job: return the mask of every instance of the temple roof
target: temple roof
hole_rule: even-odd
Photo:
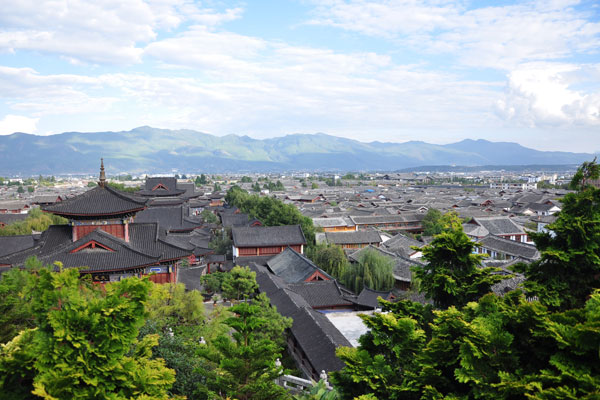
[[[147,178],[145,183],[145,187],[141,190],[136,193],[144,196],[177,196],[182,194],[187,191],[177,188],[177,179],[173,177],[155,177],[153,178]]]
[[[81,268],[81,272],[99,271],[122,270],[156,264],[186,257],[192,254],[191,250],[167,241],[157,223],[134,223],[129,225],[129,242],[98,229],[74,242],[72,240],[71,227],[67,225],[52,225],[47,231],[43,232],[39,241],[34,242],[33,247],[16,252],[0,258],[0,265],[22,265],[29,256],[35,256],[45,264],[50,264],[56,261],[61,261],[66,268],[73,267]],[[90,249],[84,246],[91,242],[95,242],[95,246]]]
[[[107,217],[133,213],[142,210],[146,207],[147,200],[119,191],[108,186],[99,186],[87,191],[82,194],[55,204],[41,208],[45,211],[66,217],[79,216],[103,216]]]

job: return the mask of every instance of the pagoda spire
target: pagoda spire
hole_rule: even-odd
[[[99,179],[98,185],[103,188],[105,187],[106,181],[105,171],[103,163],[103,158],[101,158],[100,174]]]

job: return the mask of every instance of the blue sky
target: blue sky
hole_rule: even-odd
[[[364,141],[400,142],[418,140],[443,144],[470,138],[517,142],[536,149],[600,152],[600,6],[594,1],[547,0],[543,1],[350,0],[204,1],[178,0],[18,0],[0,12],[0,135],[18,131],[46,135],[70,131],[128,130],[143,125],[172,129],[187,128],[217,135],[235,134],[263,138],[288,134],[322,132]]]

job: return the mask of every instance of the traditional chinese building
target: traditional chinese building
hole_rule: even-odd
[[[177,267],[182,261],[192,256],[190,249],[175,244],[166,238],[166,231],[160,227],[159,223],[134,223],[136,213],[146,208],[146,199],[118,191],[108,186],[102,160],[98,186],[80,195],[43,208],[44,212],[50,212],[68,219],[68,225],[52,225],[31,247],[0,257],[0,266],[18,266],[24,264],[28,257],[35,256],[45,264],[60,262],[64,268],[79,268],[82,274],[90,274],[95,282],[117,281],[126,277],[150,275],[150,280],[159,283],[176,282]]]
[[[303,254],[306,241],[300,225],[290,225],[286,226],[250,227],[235,227],[232,229],[233,247],[233,257],[264,256],[273,256],[278,254],[285,250],[288,246],[299,253]]]

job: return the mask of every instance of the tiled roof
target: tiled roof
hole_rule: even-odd
[[[260,291],[265,293],[269,296],[272,305],[276,307],[280,314],[293,319],[293,324],[290,331],[302,349],[310,363],[317,372],[323,371],[337,371],[344,367],[344,363],[335,355],[336,348],[341,346],[350,347],[350,343],[324,315],[312,309],[308,302],[299,294],[287,288],[284,282],[263,267],[254,264],[251,268],[257,272],[257,281]]]
[[[233,227],[232,232],[234,246],[239,247],[281,246],[286,245],[293,245],[306,244],[306,240],[302,231],[300,225],[289,225],[287,226],[250,227]]]
[[[501,253],[517,257],[520,257],[527,260],[533,260],[539,258],[540,254],[535,246],[507,239],[492,235],[489,235],[476,241],[476,243],[485,248],[491,250]]]
[[[17,222],[25,220],[27,218],[28,214],[14,214],[9,213],[5,214],[0,214],[0,223],[3,223],[7,225]]]
[[[18,236],[0,236],[0,257],[3,257],[12,253],[18,252],[28,248],[32,248],[35,244],[34,235],[20,235]],[[2,264],[1,260],[0,264]]]
[[[413,246],[418,247],[422,247],[425,245],[424,243],[407,236],[401,233],[399,233],[390,239],[382,243],[382,246],[387,250],[403,256],[408,257],[416,252],[416,250],[412,249]]]
[[[328,308],[338,306],[352,306],[353,303],[346,299],[335,280],[331,280],[327,281],[303,282],[301,283],[291,284],[287,287],[294,292],[302,296],[312,308]]]
[[[187,206],[179,205],[181,206],[167,207],[150,207],[136,214],[135,222],[144,223],[149,223],[156,222],[163,228],[169,231],[177,231],[192,230],[203,225],[201,220],[195,220],[191,217],[187,216],[188,212]]]
[[[319,268],[310,260],[299,253],[288,247],[282,252],[267,261],[267,265],[272,272],[281,278],[287,283],[294,283],[303,282],[317,271],[329,278],[332,279],[327,273]]]
[[[392,293],[392,291],[378,291],[374,290],[364,287],[355,302],[363,306],[371,307],[374,309],[379,307],[378,298],[380,297],[384,300],[389,300]]]
[[[381,236],[377,231],[373,230],[366,230],[364,231],[334,232],[325,232],[325,236],[328,243],[339,244],[337,245],[346,244],[372,244],[376,243],[378,244],[382,242]]]
[[[123,240],[98,229],[72,243],[71,227],[67,225],[58,225],[52,226],[43,233],[39,241],[35,243],[34,247],[12,254],[0,259],[0,264],[20,265],[31,256],[35,256],[45,263],[50,264],[56,261],[62,262],[65,267],[78,267],[85,271],[104,271],[125,269],[154,264],[158,262],[179,259],[191,255],[191,251],[171,243],[167,243],[160,234],[158,225],[154,223],[143,224],[129,224],[129,243]],[[93,249],[85,249],[72,253],[76,249],[90,241],[94,241],[115,251],[110,251],[99,248]]]
[[[154,177],[152,178],[147,178],[146,180],[144,189],[137,192],[139,194],[145,196],[177,196],[182,194],[186,191],[177,188],[177,179],[173,177]]]
[[[358,225],[369,224],[391,223],[412,222],[418,222],[423,220],[425,214],[415,213],[408,213],[404,214],[389,215],[371,216],[352,216],[350,217],[354,223]]]
[[[496,216],[492,217],[474,217],[470,223],[475,223],[487,229],[490,234],[495,235],[525,234],[522,228],[515,224],[509,217],[503,216]]]
[[[118,191],[108,186],[102,187],[98,186],[82,194],[49,206],[43,207],[43,210],[52,213],[65,216],[106,216],[127,214],[145,209],[146,200]]]

